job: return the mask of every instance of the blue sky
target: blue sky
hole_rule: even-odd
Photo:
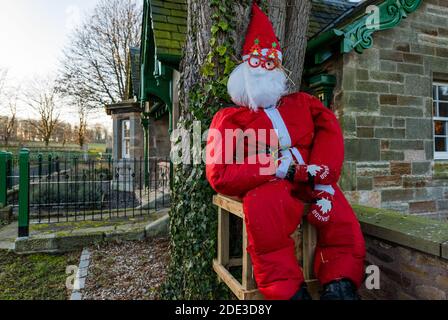
[[[21,82],[36,75],[44,75],[56,70],[59,57],[62,49],[67,42],[67,37],[74,26],[80,22],[84,14],[96,6],[97,0],[2,0],[0,4],[0,67],[7,67],[11,80]]]

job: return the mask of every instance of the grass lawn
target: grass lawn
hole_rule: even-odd
[[[68,299],[70,293],[66,288],[66,280],[68,276],[66,273],[67,266],[79,264],[80,252],[61,255],[54,255],[40,254],[23,256],[19,256],[13,253],[9,253],[5,251],[0,251],[0,300],[64,300]]]
[[[42,142],[25,142],[19,146],[17,143],[13,143],[9,146],[0,145],[0,150],[5,151],[11,152],[15,154],[19,152],[21,148],[27,148],[34,152],[42,152],[46,153],[49,152],[72,153],[82,153],[82,151],[78,145],[74,144],[67,144],[64,146],[59,143],[50,143],[48,147],[45,147],[45,144]],[[88,144],[88,152],[96,154],[99,153],[106,153],[106,144],[95,144],[91,143],[93,144]]]

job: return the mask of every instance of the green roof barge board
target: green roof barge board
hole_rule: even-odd
[[[318,34],[327,27],[358,6],[359,3],[352,3],[345,0],[311,0],[312,8],[310,16],[308,35],[308,38],[312,38]]]
[[[128,78],[126,84],[126,95],[128,100],[136,98],[139,99],[140,97],[140,82],[141,76],[140,74],[141,70],[140,65],[141,67],[140,54],[140,48],[135,48],[133,47],[129,49],[127,65]]]
[[[373,34],[378,31],[390,29],[396,26],[410,14],[416,11],[422,3],[422,0],[385,0],[383,1],[368,1],[361,3],[357,9],[352,12],[353,14],[345,15],[345,18],[331,26],[327,30],[311,39],[308,44],[308,54],[316,54],[315,62],[318,64],[328,59],[328,47],[336,42],[340,42],[340,53],[348,53],[354,50],[359,53],[373,46]],[[360,16],[355,17],[356,13]]]

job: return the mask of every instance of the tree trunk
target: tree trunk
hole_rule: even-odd
[[[205,166],[201,165],[180,165],[176,167],[173,191],[171,216],[172,260],[169,278],[163,290],[164,299],[217,299],[221,295],[211,263],[216,254],[216,208],[210,203],[213,193],[205,178]],[[210,93],[210,86],[222,93],[225,89],[226,72],[221,59],[213,60],[211,76],[203,77],[203,67],[209,64],[208,57],[213,45],[209,43],[213,37],[219,45],[231,43],[236,57],[231,57],[236,64],[241,58],[241,52],[250,16],[252,0],[218,1],[218,8],[209,0],[188,0],[188,25],[185,55],[181,64],[181,77],[179,85],[181,116],[179,123],[181,128],[191,132],[193,121],[200,121],[203,129],[207,129],[215,111],[224,105],[223,98]],[[291,89],[295,90],[299,88],[303,65],[310,6],[310,0],[265,0],[260,4],[268,9],[278,34],[285,56],[284,64],[286,68],[293,72],[291,76],[295,83]],[[212,32],[212,27],[216,29],[217,20],[228,22],[231,26],[231,32]],[[220,10],[223,6],[228,9],[224,15]],[[223,16],[217,19],[217,10]]]
[[[307,35],[311,5],[309,0],[267,0],[261,3],[266,5],[284,53],[284,67],[291,72],[290,77],[294,84],[290,87],[290,91],[298,91],[300,88],[307,43]],[[189,99],[188,94],[193,86],[204,81],[200,74],[200,68],[204,64],[206,57],[210,50],[209,42],[211,37],[212,20],[211,19],[212,11],[209,0],[188,0],[188,33],[184,56],[181,66],[181,75],[180,93],[183,115],[188,114]],[[251,0],[239,0],[234,2],[233,7],[235,19],[234,31],[231,35],[235,42],[234,47],[238,59],[241,59],[241,53],[251,13]]]
[[[283,50],[284,58],[283,62],[287,70],[291,72],[290,77],[294,84],[290,88],[291,92],[300,90],[301,81],[307,44],[307,36],[311,6],[311,1],[295,0],[269,0],[269,15],[274,25]]]

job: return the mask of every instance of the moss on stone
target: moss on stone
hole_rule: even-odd
[[[434,167],[434,177],[437,178],[441,179],[448,178],[448,162],[435,162]]]
[[[407,215],[388,210],[372,208],[355,205],[353,207],[358,216],[360,222],[363,228],[365,234],[377,237],[389,241],[416,249],[421,251],[439,256],[441,255],[441,248],[442,244],[448,241],[448,224],[446,223],[423,217]]]

